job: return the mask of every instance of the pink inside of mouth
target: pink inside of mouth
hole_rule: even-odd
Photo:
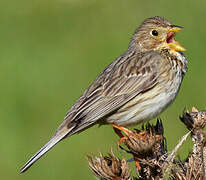
[[[174,38],[175,32],[171,31],[170,31],[167,36],[167,43],[170,43],[175,42]]]

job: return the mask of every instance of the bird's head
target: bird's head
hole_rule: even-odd
[[[139,27],[135,32],[133,36],[131,41],[130,46],[134,46],[140,50],[140,51],[144,51],[157,50],[167,49],[171,51],[185,51],[185,50],[179,43],[174,40],[175,33],[180,31],[183,27],[171,24],[169,21],[164,18],[160,17],[156,17],[150,18],[145,20]]]

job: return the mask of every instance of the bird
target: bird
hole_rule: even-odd
[[[69,110],[66,115],[62,123],[51,138],[35,155],[31,157],[25,165],[21,168],[20,173],[22,173],[29,169],[33,164],[60,141],[75,134],[79,133],[97,124],[104,125],[108,124],[120,130],[124,130],[125,128],[146,122],[160,115],[175,99],[180,89],[184,76],[187,71],[187,60],[183,52],[185,49],[181,44],[174,39],[175,34],[183,29],[183,27],[170,23],[165,17],[155,16],[144,20],[135,31],[132,36],[127,50],[104,69],[96,79],[84,92]]]

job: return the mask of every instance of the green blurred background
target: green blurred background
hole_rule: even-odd
[[[95,179],[88,168],[86,154],[98,155],[100,151],[105,153],[109,151],[111,146],[115,148],[115,144],[118,138],[113,132],[112,127],[104,126],[100,128],[96,126],[80,134],[67,139],[59,144],[26,173],[21,175],[18,172],[20,168],[53,134],[55,130],[62,121],[68,109],[95,78],[108,64],[126,50],[131,36],[138,25],[146,18],[158,15],[166,17],[175,24],[186,27],[176,38],[187,49],[186,54],[189,61],[189,70],[185,78],[180,92],[174,104],[161,115],[164,122],[169,151],[173,148],[181,136],[187,132],[185,127],[181,124],[178,118],[185,107],[190,108],[194,105],[201,109],[205,109],[206,89],[205,81],[206,23],[205,19],[206,11],[206,0],[197,1],[179,0],[168,1],[162,0],[154,1],[146,0],[40,0],[0,0],[0,81],[1,85],[0,92],[0,113],[1,117],[0,124],[0,155],[0,169],[1,179],[10,180],[28,180],[45,179],[54,180],[59,179],[63,180],[78,179]],[[191,144],[189,140],[179,153],[184,158],[190,150]]]

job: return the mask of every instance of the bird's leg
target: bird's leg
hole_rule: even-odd
[[[115,132],[119,137],[123,136],[123,134],[120,132],[123,131],[126,135],[130,134],[132,134],[134,133],[130,130],[124,127],[116,125],[117,124],[112,124],[113,127]],[[121,135],[119,134],[121,133]]]
[[[138,172],[139,170],[140,172],[141,168],[139,161],[137,157],[134,157],[135,164]]]
[[[115,128],[117,127],[113,126],[114,132],[121,138],[125,137],[124,136],[121,131],[122,130]]]
[[[113,128],[115,132],[120,138],[125,137],[122,133],[121,131],[122,131],[127,135],[125,136],[129,135],[144,136],[146,133],[146,131],[141,132],[137,133],[139,132],[134,132],[124,127],[116,125],[117,124],[112,124]],[[150,132],[151,134],[153,133],[151,132]]]
[[[113,128],[115,132],[120,138],[118,142],[119,146],[124,140],[128,139],[128,135],[127,137],[128,134],[133,134],[133,132],[128,129],[124,127],[119,126],[115,124],[112,124]],[[121,131],[123,131],[126,135],[126,136],[123,135]]]

